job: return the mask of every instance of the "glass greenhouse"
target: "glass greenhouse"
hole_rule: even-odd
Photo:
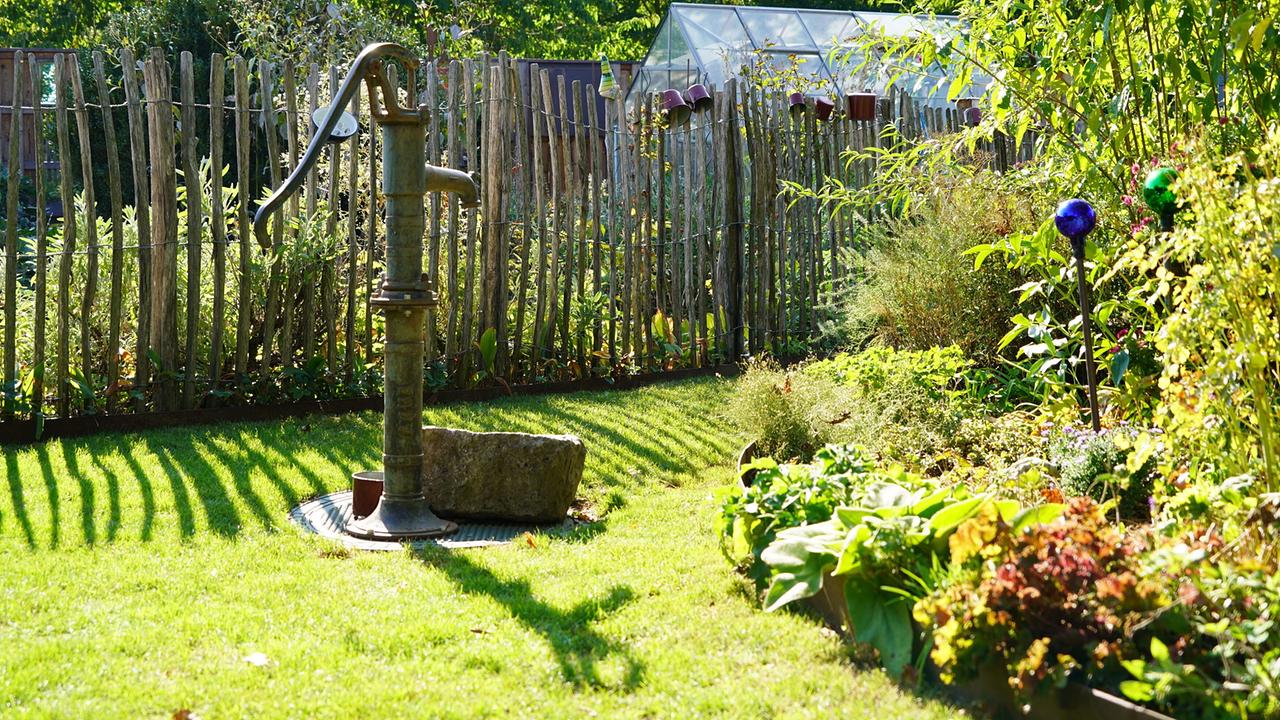
[[[853,72],[863,61],[851,51],[854,39],[873,29],[892,35],[906,35],[932,25],[962,27],[956,18],[947,16],[927,17],[881,12],[822,10],[672,3],[628,96],[628,101],[668,88],[684,89],[695,83],[721,87],[728,77],[742,74],[747,67],[765,65],[781,72],[796,72],[797,80],[819,92],[837,97],[846,93],[869,91],[884,95],[891,81],[888,71],[864,68],[862,72]],[[942,75],[937,67],[908,70],[897,77],[896,86],[930,105],[945,105],[945,91],[931,92]]]

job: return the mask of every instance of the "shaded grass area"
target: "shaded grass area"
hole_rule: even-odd
[[[0,717],[166,717],[183,708],[207,717],[500,717],[954,717],[953,708],[903,694],[881,672],[852,666],[842,645],[805,616],[761,613],[751,593],[720,557],[711,528],[714,486],[731,481],[732,453],[741,440],[717,417],[731,387],[724,380],[702,379],[629,391],[528,398],[428,410],[426,422],[472,429],[576,433],[589,448],[582,495],[607,514],[602,522],[562,537],[537,536],[516,545],[482,550],[355,553],[288,527],[285,512],[302,498],[346,487],[350,471],[376,467],[380,454],[380,415],[368,414],[69,440],[4,452],[5,488],[0,488]],[[266,664],[245,662],[260,652]]]

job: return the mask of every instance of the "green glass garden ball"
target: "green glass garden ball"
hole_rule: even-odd
[[[1171,168],[1164,167],[1155,169],[1148,174],[1143,187],[1143,198],[1150,209],[1159,216],[1177,211],[1177,199],[1170,188],[1177,177],[1176,171]]]

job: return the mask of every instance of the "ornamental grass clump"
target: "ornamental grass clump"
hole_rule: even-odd
[[[1037,209],[995,172],[939,173],[929,176],[929,190],[920,193],[910,212],[868,226],[870,250],[860,258],[867,276],[838,298],[829,325],[854,343],[873,341],[903,350],[927,350],[932,347],[954,345],[983,364],[998,362],[999,340],[1006,331],[1006,319],[1015,312],[1015,289],[1026,280],[1025,273],[997,260],[977,269],[965,252],[971,247],[1022,232],[1032,232],[1038,223]]]
[[[824,395],[829,397],[834,388],[830,381],[797,375],[781,368],[775,361],[753,361],[747,367],[727,408],[727,413],[732,423],[750,433],[756,445],[756,456],[777,458],[781,460],[808,459],[825,443],[831,441],[836,430],[833,424],[815,417],[814,408]]]

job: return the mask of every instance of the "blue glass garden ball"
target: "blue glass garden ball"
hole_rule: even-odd
[[[1097,220],[1095,209],[1086,201],[1078,198],[1065,200],[1059,204],[1055,214],[1055,224],[1057,229],[1061,234],[1074,241],[1080,241],[1095,228]]]

